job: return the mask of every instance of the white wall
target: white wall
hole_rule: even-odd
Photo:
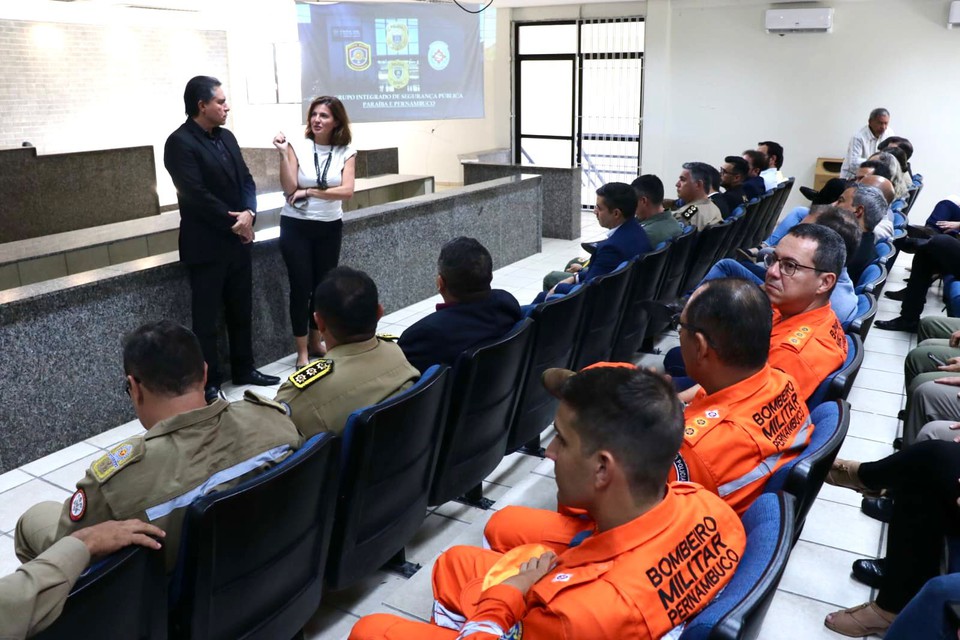
[[[833,1],[835,27],[831,34],[768,35],[763,28],[763,14],[771,3],[742,1],[649,0],[647,34],[665,28],[668,41],[654,43],[648,34],[647,57],[669,73],[659,76],[648,74],[645,91],[648,101],[644,124],[644,170],[658,173],[671,186],[683,161],[700,160],[716,164],[726,155],[738,153],[764,139],[776,140],[785,146],[784,172],[797,177],[799,185],[812,185],[815,160],[819,156],[842,156],[850,136],[865,123],[870,110],[881,105],[891,111],[891,128],[914,142],[913,168],[925,176],[925,189],[911,218],[922,221],[936,201],[958,189],[956,151],[960,146],[960,132],[954,115],[960,102],[960,31],[945,28],[948,0],[915,0]],[[667,108],[658,107],[649,97],[664,92]],[[795,191],[793,203],[807,202]]]

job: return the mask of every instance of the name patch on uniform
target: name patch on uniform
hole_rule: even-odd
[[[71,521],[76,522],[82,519],[86,511],[86,497],[83,489],[78,489],[73,495],[70,500],[70,507],[69,516]]]
[[[572,574],[566,573],[560,573],[555,576],[552,580],[552,582],[568,582],[572,578]]]
[[[673,464],[677,475],[677,480],[681,482],[686,482],[690,480],[689,471],[687,464],[680,454],[678,453],[675,457]]]
[[[289,381],[297,388],[302,390],[308,387],[327,375],[333,373],[333,360],[321,359],[304,366],[289,377]]]
[[[113,475],[121,468],[138,457],[135,454],[136,447],[134,442],[126,442],[119,445],[100,458],[93,462],[91,466],[91,470],[95,478],[102,483]]]

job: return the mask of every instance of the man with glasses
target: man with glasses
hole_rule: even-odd
[[[65,503],[41,502],[23,513],[16,526],[16,554],[24,562],[32,560],[60,539],[84,527],[110,520],[135,518],[155,525],[168,532],[164,542],[167,572],[174,570],[185,509],[193,500],[213,490],[231,487],[247,477],[279,462],[299,448],[303,439],[281,405],[248,392],[243,400],[232,403],[218,399],[208,406],[203,394],[207,371],[198,339],[182,325],[166,320],[144,325],[125,338],[123,346],[124,387],[147,434],[121,442],[91,464],[74,493]]]
[[[748,176],[750,167],[746,160],[739,156],[726,156],[720,170],[720,183],[723,190],[723,196],[726,201],[731,212],[746,203],[748,199],[744,191],[743,184]]]

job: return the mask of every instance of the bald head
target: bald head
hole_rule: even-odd
[[[874,174],[870,174],[863,177],[860,181],[861,184],[878,188],[885,198],[888,205],[893,201],[895,194],[893,184],[887,178]]]

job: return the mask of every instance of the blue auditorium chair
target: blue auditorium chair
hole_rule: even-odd
[[[855,286],[855,290],[856,294],[869,293],[878,299],[886,282],[888,275],[886,267],[878,262],[875,262],[870,264],[865,268]]]
[[[865,341],[877,313],[878,309],[877,297],[869,293],[861,293],[857,295],[857,313],[854,318],[844,325],[844,331],[848,333],[853,333],[859,335],[861,339]]]
[[[757,638],[765,615],[774,596],[787,563],[794,538],[794,497],[783,493],[762,494],[744,514],[742,519],[747,535],[746,547],[732,579],[716,598],[686,625],[678,640],[751,640]]]
[[[807,400],[808,410],[812,410],[825,402],[847,398],[861,366],[865,355],[862,341],[856,333],[847,333],[848,352],[844,363],[824,380]]]
[[[640,347],[646,333],[649,317],[644,305],[655,297],[664,272],[671,247],[667,247],[644,254],[633,262],[633,273],[630,278],[630,284],[626,294],[626,300],[616,332],[609,360],[616,361],[631,362],[634,355]]]
[[[617,330],[626,301],[626,293],[629,289],[633,266],[632,262],[622,262],[614,271],[590,281],[586,287],[586,298],[583,318],[578,336],[575,341],[576,346],[572,369],[577,370],[596,362],[609,360]]]
[[[178,565],[171,582],[171,637],[199,640],[269,640],[293,638],[315,612],[320,602],[337,494],[341,439],[328,432],[316,435],[281,463],[224,491],[216,491],[197,499],[186,509]]]
[[[844,399],[821,403],[810,413],[814,429],[810,442],[799,456],[776,471],[767,481],[764,487],[764,493],[786,492],[796,497],[795,539],[799,536],[806,517],[817,496],[847,434],[850,418],[850,406]]]
[[[50,627],[31,637],[43,640],[74,640],[81,637],[94,637],[100,640],[165,640],[167,636],[167,579],[165,575],[163,552],[132,545],[93,564],[78,580],[71,591],[60,616]]]
[[[540,455],[539,436],[552,422],[559,401],[541,385],[541,374],[548,368],[571,368],[586,299],[586,287],[581,287],[563,296],[546,301],[529,309],[527,315],[533,322],[529,370],[525,378],[507,443],[506,452],[519,450]]]
[[[502,337],[466,351],[459,356],[453,367],[449,407],[437,464],[430,492],[429,505],[439,505],[454,499],[483,508],[488,508],[491,502],[482,497],[482,482],[499,464],[506,452],[506,445],[516,408],[520,390],[523,386],[528,366],[533,320],[524,318]],[[586,287],[595,286],[595,281]]]
[[[429,492],[445,423],[449,367],[434,365],[425,371],[418,382],[410,388],[377,404],[352,413],[346,422],[342,443],[338,500],[325,577],[327,587],[334,590],[348,587],[390,562],[389,567],[410,575],[418,568],[404,562],[403,548],[413,537],[426,517]]]
[[[948,317],[960,317],[960,282],[952,275],[946,273],[943,277],[943,295]]]

